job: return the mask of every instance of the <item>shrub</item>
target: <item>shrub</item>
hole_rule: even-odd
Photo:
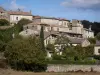
[[[94,55],[94,57],[93,55],[94,59],[100,60],[100,55]]]
[[[23,19],[25,18],[21,19],[20,22],[19,20],[15,27],[15,30],[16,28],[18,32],[21,32],[23,30],[23,26],[32,22],[33,21],[28,20],[30,19]]]
[[[52,57],[53,57],[53,60],[61,60],[62,58],[62,56],[61,55],[57,55],[55,52]]]
[[[52,44],[48,44],[46,47],[47,50],[50,51],[55,52],[55,46]]]
[[[0,26],[9,26],[10,24],[10,22],[4,19],[0,19]]]
[[[8,44],[5,51],[5,56],[10,66],[15,69],[19,70],[23,70],[38,71],[44,71],[46,69],[45,58],[45,51],[44,53],[42,49],[41,51],[41,45],[39,41],[36,37],[27,39],[18,38],[14,39],[10,42]]]
[[[96,39],[94,38],[88,38],[88,40],[91,44],[95,44],[96,43]]]
[[[70,64],[81,65],[92,65],[96,64],[96,61],[95,60],[87,61],[74,61],[62,60],[50,60],[52,61],[47,61],[48,64],[67,64],[65,65],[69,64],[72,65]]]

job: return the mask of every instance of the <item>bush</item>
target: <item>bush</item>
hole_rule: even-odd
[[[55,52],[55,46],[52,44],[48,44],[46,47],[47,50],[50,51]]]
[[[88,41],[92,44],[96,44],[96,38],[88,38]]]
[[[70,64],[81,65],[92,65],[96,64],[96,61],[95,60],[85,61],[74,61],[62,60],[50,60],[52,61],[47,61],[48,64],[65,64],[68,65],[66,64],[72,65]]]
[[[45,59],[45,55],[46,55],[44,51],[45,50],[41,50],[41,45],[39,41],[36,37],[27,39],[18,38],[14,39],[10,42],[8,44],[5,51],[5,56],[10,66],[15,69],[19,70],[23,70],[38,71],[44,71],[46,68]]]
[[[0,26],[9,26],[10,24],[10,22],[4,19],[0,19]]]
[[[100,60],[100,55],[94,55],[94,57],[93,55],[94,59]]]
[[[33,21],[28,20],[30,19],[23,19],[25,18],[21,19],[20,22],[19,20],[15,27],[15,30],[16,28],[18,32],[21,32],[23,30],[23,26],[32,22]]]
[[[62,58],[62,56],[61,55],[57,55],[56,53],[54,54],[53,54],[52,58],[53,56],[53,60],[61,60]]]

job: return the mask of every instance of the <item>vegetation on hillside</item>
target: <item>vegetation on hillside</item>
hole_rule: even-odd
[[[35,37],[26,39],[20,38],[18,38],[14,39],[10,42],[7,44],[5,52],[5,57],[7,58],[8,62],[11,66],[13,68],[19,70],[24,70],[39,71],[44,71],[45,69],[45,65],[46,67],[45,62],[45,57],[46,57],[43,51],[42,49],[41,51],[41,45],[39,39]]]
[[[86,27],[88,30],[91,24],[91,29],[94,31],[95,35],[98,35],[96,34],[100,32],[100,22],[90,22],[86,20],[83,20],[82,23],[85,29]]]
[[[4,19],[0,19],[0,26],[9,26],[10,24],[10,22],[8,20]]]

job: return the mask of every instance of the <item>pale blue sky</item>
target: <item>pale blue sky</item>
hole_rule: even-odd
[[[26,11],[32,10],[32,14],[35,15],[47,16],[54,17],[59,17],[69,19],[69,20],[74,19],[84,20],[85,19],[91,21],[99,21],[100,23],[100,0],[0,0],[0,5],[7,9],[15,10],[19,8],[20,8]]]

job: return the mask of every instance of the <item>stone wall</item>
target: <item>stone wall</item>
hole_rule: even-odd
[[[85,72],[89,72],[93,71],[96,72],[100,72],[100,65],[48,65],[46,72],[76,72],[80,71]]]

